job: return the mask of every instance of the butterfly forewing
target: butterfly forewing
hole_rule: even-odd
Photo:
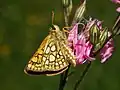
[[[62,33],[62,31],[58,30],[54,32],[50,32],[50,34],[45,38],[40,46],[33,56],[28,63],[25,69],[25,72],[28,74],[37,75],[44,74],[49,76],[54,75],[60,74],[61,73],[67,69],[69,64],[70,63],[71,63],[75,66],[76,62],[75,64],[75,58],[71,51],[72,50],[68,47],[67,46],[66,39]]]

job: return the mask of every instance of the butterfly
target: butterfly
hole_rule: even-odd
[[[62,73],[67,69],[69,64],[73,64],[71,65],[76,66],[76,59],[73,52],[72,52],[71,48],[68,47],[68,43],[66,35],[64,31],[65,30],[60,30],[60,28],[56,25],[52,25],[52,28],[51,26],[50,31],[48,35],[43,41],[35,53],[30,60],[26,66],[24,70],[25,73],[29,75],[41,75],[41,74],[49,76],[57,75]]]

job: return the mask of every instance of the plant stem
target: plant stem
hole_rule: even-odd
[[[64,17],[65,25],[67,28],[69,24],[68,21],[68,17],[66,13],[66,10],[64,8]]]
[[[71,65],[69,65],[67,70],[63,73],[61,74],[60,79],[59,90],[64,90],[65,85],[67,81],[68,74],[70,66]]]
[[[63,72],[60,76],[60,79],[59,90],[63,90],[63,82],[64,74]]]
[[[77,90],[78,89],[78,85],[79,87],[81,83],[87,73],[90,68],[91,64],[91,62],[87,64],[84,70],[81,75],[79,80],[75,83],[74,90]]]
[[[59,90],[64,90],[65,85],[67,81],[65,80],[67,79],[70,66],[71,65],[69,65],[67,70],[60,75],[60,79]],[[69,23],[69,19],[68,21],[69,16],[67,16],[68,11],[67,13],[66,8],[66,6],[65,8],[63,4],[63,9],[64,17],[64,21],[65,27],[68,27]]]

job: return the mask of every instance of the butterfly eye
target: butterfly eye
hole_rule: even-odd
[[[53,25],[51,26],[52,30],[56,30],[55,26]]]
[[[72,29],[71,27],[64,27],[63,30],[68,31]]]
[[[62,29],[67,30],[69,29],[65,27]]]

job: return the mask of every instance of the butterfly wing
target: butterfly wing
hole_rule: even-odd
[[[56,75],[63,72],[64,71],[68,68],[69,63],[66,59],[66,56],[65,56],[63,51],[61,47],[63,43],[60,44],[56,37],[54,35],[50,35],[50,33],[43,41],[39,48],[38,49],[28,63],[24,70],[27,74],[36,75],[45,74],[49,76],[52,75]]]

